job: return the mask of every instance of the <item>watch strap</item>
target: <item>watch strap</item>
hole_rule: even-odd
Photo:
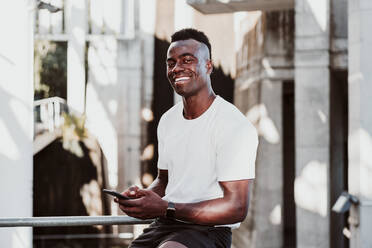
[[[176,209],[175,208],[175,204],[172,202],[168,202],[168,205],[166,213],[166,217],[172,219],[175,217],[175,213]]]

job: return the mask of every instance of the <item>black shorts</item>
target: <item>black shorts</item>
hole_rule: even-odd
[[[156,220],[147,228],[144,231],[140,236],[131,243],[130,248],[155,248],[168,241],[176,241],[190,248],[227,248],[231,247],[231,228],[227,227],[219,227],[198,225],[185,223],[173,220],[165,219],[161,218]]]

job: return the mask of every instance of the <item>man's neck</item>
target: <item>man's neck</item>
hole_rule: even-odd
[[[185,119],[194,119],[202,115],[211,105],[216,97],[215,93],[211,89],[210,91],[193,96],[185,97],[183,97],[183,103],[184,109],[183,114]]]

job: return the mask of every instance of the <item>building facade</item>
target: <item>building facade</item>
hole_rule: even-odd
[[[372,6],[369,0],[326,0],[322,1],[296,0],[258,1],[174,0],[56,1],[51,2],[64,10],[55,14],[35,9],[35,1],[15,1],[11,4],[0,4],[0,26],[5,38],[0,40],[0,60],[2,72],[0,78],[0,99],[5,107],[1,107],[0,126],[6,135],[0,142],[0,165],[7,174],[1,174],[1,197],[13,200],[1,205],[2,216],[30,216],[32,212],[32,143],[33,39],[67,42],[67,101],[71,108],[87,115],[87,128],[98,140],[104,155],[108,187],[122,190],[133,184],[149,185],[156,174],[156,127],[161,115],[181,98],[174,95],[166,79],[164,58],[173,32],[185,27],[202,29],[211,39],[215,71],[212,78],[217,93],[233,103],[255,124],[260,136],[256,168],[256,178],[247,219],[233,234],[233,247],[359,247],[372,247],[372,239],[369,234],[372,229],[372,158],[372,101],[372,73],[369,67],[372,50],[372,34],[368,31],[372,20]],[[26,228],[0,229],[1,244],[7,247],[26,247],[32,243],[31,230]],[[352,205],[350,212],[340,214],[330,211],[342,191],[347,191],[359,198],[359,205]],[[17,200],[9,196],[9,184],[25,202],[19,209]],[[113,203],[112,212],[119,212]],[[15,26],[6,25],[10,20]],[[121,227],[117,232],[127,231]]]

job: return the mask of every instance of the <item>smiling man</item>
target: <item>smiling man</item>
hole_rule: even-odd
[[[247,215],[250,184],[255,175],[255,163],[258,140],[256,130],[243,114],[234,106],[215,94],[212,88],[210,75],[213,69],[211,58],[211,47],[208,39],[204,33],[193,29],[183,29],[172,35],[172,41],[169,47],[166,60],[168,80],[177,94],[182,96],[183,101],[175,105],[162,116],[158,128],[159,151],[158,170],[158,176],[148,189],[140,189],[134,186],[122,193],[134,199],[129,200],[116,200],[120,205],[121,210],[130,216],[142,219],[156,218],[156,220],[137,239],[133,241],[130,247],[154,247],[167,248],[188,247],[192,248],[201,247],[231,247],[231,228],[237,228]]]

